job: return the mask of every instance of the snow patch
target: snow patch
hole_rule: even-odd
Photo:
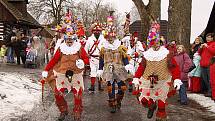
[[[3,121],[7,121],[11,119],[9,118],[13,118],[21,115],[27,112],[27,111],[31,111],[35,105],[36,104],[38,104],[41,98],[41,85],[34,83],[31,82],[33,81],[29,79],[24,75],[23,75],[16,73],[8,73],[0,72],[0,95],[6,95],[6,97],[2,98],[0,98],[0,120]]]
[[[187,94],[188,98],[189,98],[196,101],[198,103],[202,106],[208,108],[209,110],[210,111],[215,113],[215,103],[211,98],[207,97],[206,97],[202,94]]]

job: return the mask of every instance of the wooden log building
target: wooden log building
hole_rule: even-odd
[[[10,39],[13,28],[19,29],[20,30],[27,35],[30,34],[30,29],[35,29],[42,28],[42,26],[27,12],[27,8],[28,0],[0,0],[0,42],[5,42],[10,41]]]
[[[143,37],[141,33],[141,20],[137,20],[135,21],[131,24],[130,25],[129,30],[132,35],[134,32],[138,32],[138,37],[141,42],[146,41],[147,40],[143,40]],[[165,20],[160,20],[160,35],[165,37],[167,39],[168,26],[168,22]]]

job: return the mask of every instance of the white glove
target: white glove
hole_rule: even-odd
[[[85,64],[84,63],[82,59],[78,59],[77,61],[76,59],[76,65],[79,69],[83,69]]]
[[[97,76],[100,77],[102,76],[103,72],[103,70],[98,70],[97,72]]]
[[[133,70],[134,71],[133,65],[129,64],[128,63],[125,67],[126,71],[128,71],[132,74],[134,74]]]
[[[136,88],[140,85],[139,80],[138,78],[133,78],[132,84],[133,83],[134,84]]]
[[[174,81],[174,85],[173,83],[175,89],[178,90],[179,90],[181,85],[183,84],[181,80],[179,79],[175,79]]]
[[[47,71],[43,71],[42,74],[42,75],[43,78],[47,78],[48,76],[48,72]]]

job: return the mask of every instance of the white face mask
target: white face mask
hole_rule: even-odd
[[[69,47],[72,46],[75,40],[71,38],[68,38],[66,41],[66,43]]]

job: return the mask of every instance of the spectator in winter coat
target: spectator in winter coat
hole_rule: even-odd
[[[203,87],[203,91],[202,89],[203,92],[206,91],[205,96],[210,97],[211,97],[211,93],[210,76],[210,71],[209,67],[210,65],[210,61],[213,56],[215,56],[215,41],[213,40],[214,34],[210,33],[209,32],[206,36],[206,40],[207,42],[203,44],[201,44],[199,51],[201,58],[200,63],[201,71],[201,75],[203,80],[202,81],[202,85],[205,86],[205,91]]]
[[[193,60],[193,55],[197,52],[201,45],[203,41],[201,37],[197,37],[192,45],[190,55],[190,56]]]
[[[3,62],[5,62],[5,58],[6,52],[7,49],[5,45],[1,45],[3,46],[0,48],[0,58],[1,62],[5,63]]]
[[[15,33],[11,35],[15,35],[10,38],[10,42],[9,40],[6,45],[7,47],[7,63],[14,63],[15,62],[14,59],[14,50],[13,43],[17,38],[16,39]]]
[[[25,64],[26,58],[26,53],[27,43],[27,39],[28,39],[25,35],[24,33],[21,34],[21,37],[20,41],[21,39],[20,44],[20,54],[23,64]]]
[[[188,55],[185,51],[185,47],[182,45],[177,45],[176,50],[177,48],[177,53],[174,58],[175,58],[176,61],[180,68],[181,74],[179,75],[181,75],[180,79],[182,80],[183,84],[182,84],[180,89],[179,91],[180,101],[182,105],[187,105],[187,101],[188,101],[186,92],[186,88],[188,79],[188,72],[192,64],[192,61]]]
[[[192,70],[189,74],[190,78],[190,84],[189,82],[190,91],[193,92],[200,92],[201,90],[201,74],[200,61],[201,57],[198,52],[196,52],[193,57],[193,63],[195,64],[196,68]]]
[[[25,49],[27,45],[25,45],[25,42],[23,42],[16,37],[15,41],[12,43],[13,47],[14,48],[17,59],[17,64],[20,65],[20,57],[21,59],[23,64],[25,64],[25,59],[26,61],[25,54]]]

